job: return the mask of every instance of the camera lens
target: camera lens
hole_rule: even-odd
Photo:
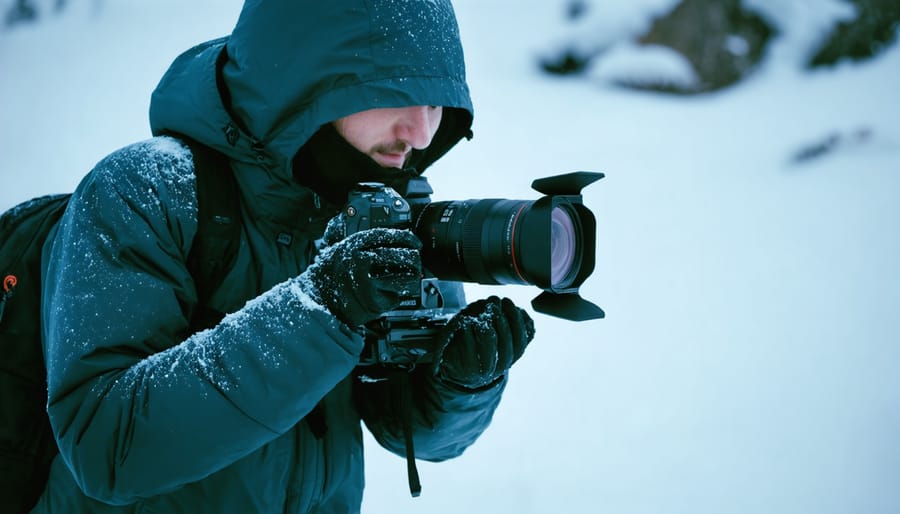
[[[577,254],[578,240],[575,223],[573,219],[567,211],[558,206],[552,209],[551,216],[550,251],[551,261],[551,282],[554,287],[565,287],[569,285]]]
[[[582,262],[584,239],[581,234],[582,226],[576,211],[566,204],[552,205],[544,201],[534,201],[495,199],[483,199],[432,203],[425,205],[417,218],[414,230],[423,243],[422,256],[424,266],[438,278],[485,284],[533,284],[543,288],[567,289],[577,280]]]

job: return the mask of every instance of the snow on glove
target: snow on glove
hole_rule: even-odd
[[[420,252],[421,243],[410,231],[384,228],[375,228],[355,233],[323,249],[315,261],[300,277],[301,281],[309,284],[308,293],[342,322],[350,326],[362,325],[397,307],[403,297],[407,297],[419,289],[422,276],[422,268]]]
[[[476,389],[491,384],[503,375],[522,355],[535,334],[533,321],[526,311],[516,306],[507,298],[500,299],[496,295],[471,303],[451,318],[438,337],[433,371],[441,380],[468,389]]]

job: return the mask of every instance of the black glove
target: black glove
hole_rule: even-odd
[[[501,377],[522,355],[535,333],[533,321],[526,311],[516,306],[507,298],[500,299],[496,295],[486,299],[473,302],[460,311],[451,319],[438,336],[433,371],[441,380],[468,389],[477,389],[491,384]]]
[[[342,322],[350,326],[362,325],[397,307],[404,296],[408,297],[420,288],[422,269],[420,252],[421,243],[410,231],[384,228],[375,228],[358,232],[323,249],[313,264],[299,277],[300,283],[308,285],[305,289],[319,303],[324,306]]]

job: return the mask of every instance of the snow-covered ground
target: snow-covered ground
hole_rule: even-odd
[[[461,458],[441,464],[419,463],[425,491],[419,499],[408,496],[404,462],[368,440],[365,512],[466,512],[667,514],[682,513],[895,513],[900,511],[900,444],[900,264],[900,45],[867,62],[802,73],[797,59],[826,24],[818,17],[777,39],[763,68],[747,82],[717,94],[682,99],[611,88],[601,72],[582,78],[552,78],[538,72],[536,58],[567,35],[560,0],[460,0],[456,1],[476,109],[475,140],[463,143],[429,171],[439,199],[495,197],[538,198],[529,186],[533,178],[575,170],[603,171],[608,177],[585,189],[585,202],[598,216],[598,266],[581,291],[607,311],[607,319],[575,324],[535,314],[538,336],[517,366],[491,429]],[[150,91],[176,54],[197,42],[229,32],[241,7],[238,0],[134,0],[127,2],[71,0],[68,10],[35,26],[0,31],[0,210],[39,193],[70,191],[95,162],[114,149],[149,135],[146,119]],[[603,2],[594,19],[623,20],[622,35],[645,23],[643,16],[673,1]],[[524,286],[494,287],[471,285],[471,298],[497,292],[525,305],[538,291]],[[753,1],[786,20],[803,20],[798,2]],[[824,156],[796,165],[791,157],[836,135],[839,142]],[[816,0],[829,14],[844,16],[833,0]]]

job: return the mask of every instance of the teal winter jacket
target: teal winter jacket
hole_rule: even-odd
[[[315,243],[335,209],[292,178],[292,158],[320,126],[340,117],[369,108],[444,105],[445,116],[434,143],[419,156],[419,172],[471,132],[472,112],[455,16],[448,0],[248,0],[231,36],[199,45],[177,58],[152,95],[150,118],[155,137],[115,151],[98,163],[78,187],[44,254],[43,328],[49,392],[48,411],[60,451],[35,513],[236,514],[359,513],[364,482],[362,436],[363,424],[386,449],[402,455],[405,448],[396,392],[385,382],[360,381],[354,372],[363,346],[362,338],[313,301],[295,279],[315,259]],[[209,306],[230,314],[210,329],[192,334],[190,319],[200,300],[186,262],[197,230],[196,186],[191,153],[168,134],[184,134],[227,155],[241,192],[242,234],[235,266],[210,297]],[[438,461],[458,456],[485,430],[498,403],[505,383],[471,395],[448,387],[423,370],[410,374],[413,432],[417,458]],[[314,430],[308,416],[318,404],[325,430]]]

